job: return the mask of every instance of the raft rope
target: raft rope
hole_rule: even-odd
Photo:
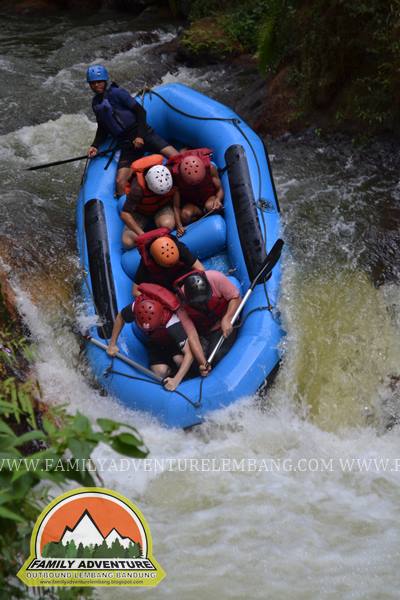
[[[153,384],[164,388],[163,383],[153,380],[127,374],[113,369],[113,364],[114,358],[111,358],[111,365],[104,371],[104,376],[107,377],[114,374],[134,380],[141,381]],[[176,389],[172,392],[180,396],[195,408],[197,409],[201,406],[202,396],[202,388],[204,377],[200,383],[199,398],[197,402],[193,401],[192,399]]]

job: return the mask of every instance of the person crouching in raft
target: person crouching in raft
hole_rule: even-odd
[[[160,153],[167,157],[175,155],[178,151],[146,124],[146,110],[131,95],[128,91],[113,82],[108,87],[109,75],[107,69],[102,65],[93,65],[88,68],[86,74],[87,81],[94,94],[92,102],[92,109],[95,114],[98,126],[95,137],[88,151],[88,158],[95,158],[99,147],[110,136],[116,141],[121,151],[118,166],[116,182],[116,189],[117,195],[122,195],[130,173],[130,166],[132,162],[143,156],[145,152]]]
[[[210,369],[206,365],[206,360],[196,329],[184,310],[180,309],[180,302],[175,294],[156,284],[142,284],[139,288],[140,295],[135,299],[134,303],[127,306],[118,313],[113,328],[107,351],[110,356],[115,356],[119,350],[116,344],[120,333],[125,323],[131,323],[135,321],[137,325],[145,335],[145,342],[148,350],[150,368],[155,374],[164,379],[163,384],[167,390],[174,391],[188,372],[195,357],[199,365],[200,374],[206,376]]]
[[[227,339],[217,353],[214,360],[214,365],[225,356],[232,346],[236,338],[237,329],[233,329],[231,322],[233,316],[241,301],[240,293],[234,284],[222,273],[212,270],[208,270],[204,272],[199,271],[191,273],[182,277],[175,282],[175,287],[183,302],[183,307],[194,324],[200,337],[204,352],[208,355],[214,348],[218,342],[221,334]]]
[[[217,169],[211,162],[210,157],[213,151],[207,148],[200,148],[185,151],[170,157],[167,164],[171,170],[174,182],[178,189],[180,202],[178,209],[174,209],[180,211],[179,217],[184,225],[186,225],[211,211],[219,211],[223,209],[223,203],[224,193]],[[175,218],[178,223],[178,217],[175,213]]]
[[[127,198],[122,208],[121,217],[126,226],[123,232],[122,241],[125,249],[129,249],[135,246],[137,237],[143,234],[146,228],[163,227],[171,230],[175,228],[175,221],[172,203],[179,200],[178,193],[174,186],[171,174],[168,168],[163,165],[163,155],[151,155],[140,159],[132,163],[131,167],[132,173],[125,189]],[[177,234],[181,233],[178,227]]]
[[[173,236],[172,236],[167,228],[161,228],[144,233],[136,238],[136,246],[141,256],[141,260],[135,275],[133,287],[133,296],[139,295],[138,286],[143,283],[156,283],[174,292],[174,281],[185,274],[195,270],[204,271],[204,267],[197,257],[192,254],[185,244],[179,241]]]

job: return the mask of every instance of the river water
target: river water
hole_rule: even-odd
[[[37,345],[36,366],[46,402],[62,402],[94,419],[101,415],[137,425],[150,449],[150,459],[182,459],[178,466],[112,462],[118,458],[104,447],[97,450],[96,458],[109,460],[102,476],[105,485],[136,501],[150,523],[156,557],[168,574],[157,590],[97,590],[101,599],[131,598],[134,592],[146,598],[225,599],[398,599],[399,575],[400,454],[397,422],[400,398],[400,299],[397,269],[400,189],[398,183],[399,149],[392,141],[378,141],[362,147],[340,137],[325,139],[312,132],[268,142],[282,214],[282,233],[288,245],[283,260],[282,293],[279,308],[287,335],[282,343],[282,365],[274,386],[263,400],[248,398],[212,416],[206,424],[189,433],[165,430],[145,416],[128,411],[96,388],[83,362],[72,324],[83,319],[79,291],[80,276],[75,246],[75,202],[83,167],[82,162],[30,173],[23,170],[30,165],[83,154],[95,131],[90,105],[91,95],[83,78],[87,64],[96,59],[105,63],[118,83],[135,92],[144,85],[177,80],[239,107],[249,78],[235,67],[189,68],[177,65],[163,47],[177,35],[173,26],[150,27],[120,15],[99,14],[94,17],[56,16],[38,19],[3,15],[0,38],[1,124],[0,254],[16,287],[21,308]]]

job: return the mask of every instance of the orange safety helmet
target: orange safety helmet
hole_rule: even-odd
[[[196,185],[202,182],[206,175],[206,169],[203,161],[197,156],[193,155],[185,156],[180,165],[180,173],[182,178],[186,184],[191,185]]]
[[[179,252],[178,248],[176,244],[171,238],[166,236],[162,236],[153,241],[149,249],[151,255],[157,264],[163,267],[170,267],[176,265],[179,259]]]
[[[153,331],[163,325],[164,310],[162,304],[156,300],[150,299],[142,295],[134,301],[133,311],[136,323],[143,330],[147,332]]]

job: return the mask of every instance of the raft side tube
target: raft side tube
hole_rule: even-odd
[[[277,193],[274,179],[271,164],[267,146],[264,140],[260,137],[264,149],[265,157],[267,162],[271,183],[272,189],[276,206],[277,212],[280,213],[280,207]]]
[[[115,318],[118,312],[117,307],[114,279],[112,271],[104,207],[103,202],[96,199],[92,199],[85,204],[85,230],[86,234],[89,268],[92,286],[93,301],[96,312],[101,319],[103,324],[97,328],[99,337],[103,339],[110,338]]]
[[[234,212],[241,246],[250,281],[253,280],[264,264],[267,255],[265,246],[265,242],[262,235],[256,207],[248,165],[244,149],[241,145],[232,145],[225,151],[225,158],[227,167],[229,184]]]

